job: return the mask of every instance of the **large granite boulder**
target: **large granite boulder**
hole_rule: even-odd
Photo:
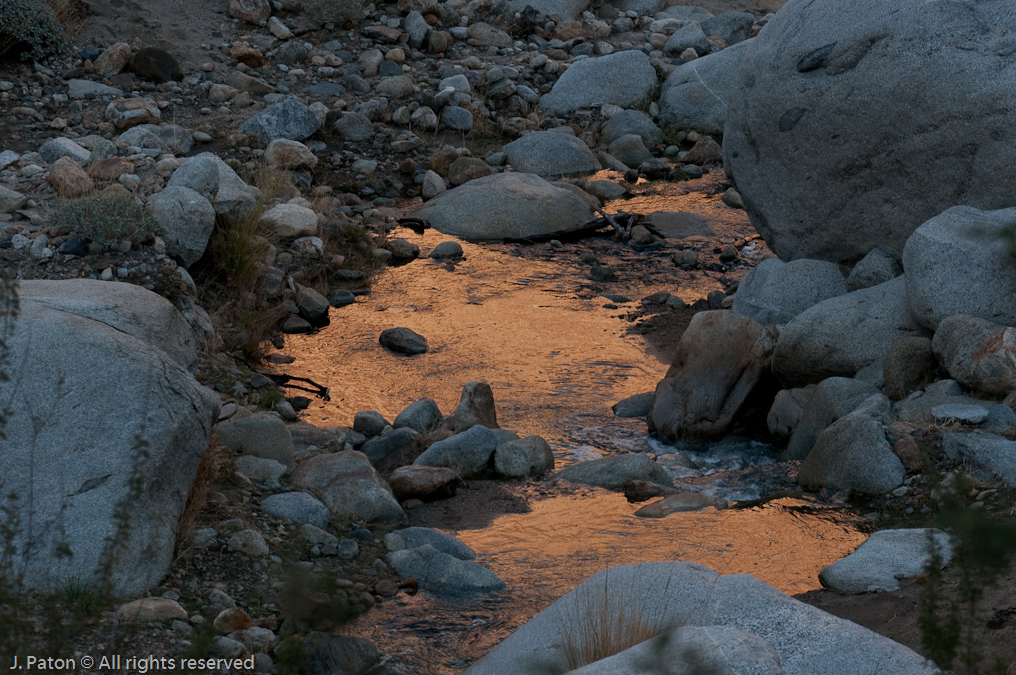
[[[337,453],[318,455],[302,462],[291,477],[292,484],[307,489],[323,502],[337,520],[358,520],[373,525],[390,525],[404,521],[405,514],[386,483],[382,480],[366,456],[359,452],[347,450]]]
[[[551,233],[575,227],[591,220],[594,216],[592,209],[585,201],[567,189],[553,185],[537,175],[513,172],[496,174],[470,181],[462,185],[443,192],[425,204],[412,215],[428,222],[441,233],[476,241],[533,236]]]
[[[1000,326],[984,319],[965,315],[954,315],[942,321],[939,325],[931,345],[935,355],[951,377],[965,386],[991,396],[1004,396],[1016,389],[1016,328]]]
[[[832,377],[823,381],[815,387],[800,416],[799,422],[794,429],[787,447],[781,456],[781,460],[801,460],[808,456],[820,434],[833,423],[852,412],[871,396],[878,393],[878,389],[872,385],[853,378]]]
[[[736,183],[753,224],[774,251],[785,260],[807,257],[851,263],[878,247],[899,256],[908,237],[922,223],[957,203],[988,210],[1016,206],[1016,195],[1008,187],[1016,165],[1016,128],[1012,124],[1012,92],[1016,87],[1016,70],[1010,69],[1016,6],[1007,0],[983,0],[972,5],[947,2],[862,0],[797,0],[786,4],[758,35],[734,85],[737,95],[728,100],[724,166]]]
[[[945,318],[958,314],[970,315],[1008,326],[1016,325],[1016,304],[1011,300],[1016,294],[1016,260],[1012,257],[1010,244],[1016,222],[1016,208],[985,212],[968,206],[956,206],[924,222],[907,241],[903,253],[903,263],[907,279],[907,298],[911,312],[923,326],[934,330]]]
[[[555,82],[551,91],[540,98],[538,106],[554,114],[566,115],[582,108],[598,108],[605,104],[617,105],[623,108],[634,107],[651,99],[658,86],[657,75],[646,54],[637,50],[625,50],[608,55],[586,59],[572,63],[564,74]]]
[[[785,383],[794,386],[818,382],[832,376],[852,377],[865,367],[881,359],[895,342],[904,337],[921,334],[921,330],[908,311],[905,284],[906,276],[901,276],[891,281],[823,301],[806,310],[782,327],[772,363],[774,373]]]
[[[23,575],[28,588],[53,591],[72,580],[109,581],[118,596],[139,596],[164,578],[173,559],[177,525],[219,412],[219,396],[198,384],[187,368],[196,358],[194,339],[187,324],[167,300],[138,286],[86,280],[22,282],[19,315],[9,342],[8,381],[0,384],[0,399],[9,407],[0,454],[0,478],[5,507],[12,507],[20,520],[13,542],[19,552],[10,571]],[[102,568],[103,554],[111,540],[117,548],[109,568]],[[130,519],[121,523],[116,513],[125,506]]]
[[[504,146],[508,162],[515,171],[535,174],[548,179],[580,176],[594,173],[600,169],[600,165],[596,158],[582,140],[568,133],[552,131],[537,131],[528,134]]]
[[[876,591],[893,591],[899,589],[899,579],[913,577],[923,572],[930,561],[933,548],[937,551],[944,566],[952,557],[952,545],[949,535],[940,530],[927,528],[881,530],[875,533],[852,553],[821,570],[818,577],[823,586],[839,593],[851,595]]]
[[[899,675],[932,675],[939,671],[916,652],[867,629],[799,601],[746,574],[722,576],[701,565],[685,562],[650,562],[608,569],[595,575],[538,614],[471,667],[468,675],[513,675],[568,670],[566,658],[568,639],[580,637],[582,615],[623,612],[662,626],[693,624],[700,627],[723,626],[751,633],[772,646],[786,675],[868,675],[876,671]],[[647,671],[591,670],[596,673],[643,672]],[[760,672],[747,669],[737,673]]]
[[[662,85],[660,101],[660,121],[663,126],[674,125],[712,135],[723,135],[728,103],[735,94],[738,80],[736,76],[753,40],[702,57],[679,66],[669,75]]]
[[[762,325],[779,325],[786,324],[803,311],[825,300],[847,293],[847,281],[836,264],[825,261],[802,259],[786,263],[776,258],[771,258],[763,261],[749,272],[740,283],[731,308],[734,312],[753,319]]]
[[[649,430],[669,440],[717,438],[725,434],[735,416],[769,368],[776,343],[776,330],[763,326],[751,319],[729,311],[709,311],[696,314],[681,338],[671,367],[657,386],[648,417]]]

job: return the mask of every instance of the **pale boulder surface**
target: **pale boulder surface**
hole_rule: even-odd
[[[550,233],[578,226],[593,219],[593,211],[586,202],[568,190],[556,186],[533,174],[515,173],[501,173],[473,180],[455,188],[444,191],[418,209],[414,214],[442,233],[476,241],[532,236]]]
[[[933,529],[918,528],[914,529],[881,530],[876,532],[852,553],[819,571],[819,579],[823,586],[838,592],[851,595],[874,591],[897,591],[900,578],[910,578],[922,573],[930,560],[933,547],[940,554],[943,566],[952,558],[952,546],[950,537],[944,531]]]
[[[186,368],[194,355],[193,336],[167,300],[137,286],[80,281],[24,281],[20,295],[21,309],[11,343],[12,379],[3,388],[15,387],[18,395],[4,397],[11,407],[0,452],[0,470],[5,486],[33,499],[16,506],[26,527],[13,541],[23,547],[26,536],[34,538],[34,546],[23,562],[27,587],[53,590],[71,578],[93,579],[98,572],[105,541],[111,536],[123,546],[110,571],[114,592],[120,596],[140,595],[163,579],[173,559],[176,537],[175,529],[219,411],[219,396],[200,385]],[[113,515],[116,505],[130,498],[130,524],[120,533]],[[129,483],[135,468],[142,480],[141,494],[131,499]],[[44,409],[47,423],[36,432],[32,420]],[[74,556],[56,556],[53,546],[64,543]],[[147,442],[147,457],[139,456],[138,437]],[[117,418],[134,420],[130,425],[108,424]],[[108,383],[97,396],[96,382]]]
[[[774,257],[763,261],[749,272],[740,283],[731,308],[734,312],[753,319],[764,325],[777,325],[786,324],[803,311],[822,301],[847,293],[847,281],[836,264],[825,261],[802,259],[786,263]]]
[[[678,66],[662,84],[660,100],[660,121],[663,126],[675,125],[711,135],[724,133],[728,103],[736,93],[737,74],[746,55],[750,54],[750,48],[754,40],[713,53]]]
[[[1011,93],[1016,86],[1016,71],[1011,70],[1011,36],[1016,26],[1016,6],[1006,0],[986,0],[971,6],[910,0],[888,3],[878,0],[790,2],[759,33],[733,87],[737,94],[729,100],[724,137],[725,167],[739,188],[752,223],[774,251],[785,260],[807,257],[850,263],[859,260],[876,246],[898,256],[910,234],[928,219],[959,203],[987,210],[1016,206],[1016,195],[1007,187],[1016,165],[1016,131],[1012,124]],[[976,49],[971,49],[970,35],[977,34]]]
[[[703,566],[686,562],[652,562],[611,568],[593,576],[525,624],[469,669],[469,675],[520,675],[536,672],[537,667],[565,669],[565,631],[576,630],[576,610],[598,600],[597,595],[605,592],[619,604],[619,611],[632,611],[633,603],[642,617],[658,617],[663,625],[693,622],[701,627],[722,626],[747,631],[773,646],[786,675],[868,675],[873,672],[889,672],[899,675],[931,675],[939,671],[912,650],[855,624],[805,604],[748,575],[721,576]]]
[[[623,108],[634,107],[651,99],[658,86],[657,74],[645,53],[635,50],[627,50],[608,55],[575,62],[568,69],[555,83],[551,91],[540,98],[539,103],[541,108],[560,115],[571,113],[581,108],[595,108],[609,103]]]

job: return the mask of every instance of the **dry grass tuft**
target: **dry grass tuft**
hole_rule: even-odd
[[[199,527],[199,518],[205,509],[209,495],[214,487],[222,480],[229,463],[229,459],[225,450],[213,437],[203,456],[194,481],[190,489],[185,507],[177,526],[177,552],[181,551],[188,540]]]

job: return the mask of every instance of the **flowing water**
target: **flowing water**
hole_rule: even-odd
[[[522,435],[539,434],[548,440],[560,465],[613,453],[634,451],[655,453],[679,487],[734,501],[755,499],[794,485],[789,467],[772,463],[772,447],[757,439],[732,437],[718,443],[669,446],[647,436],[645,420],[614,418],[609,406],[625,397],[652,390],[666,372],[679,333],[649,338],[632,331],[631,315],[642,297],[664,288],[692,303],[727,282],[719,272],[675,270],[666,251],[637,251],[607,239],[595,238],[559,247],[463,243],[465,258],[453,263],[423,259],[384,271],[368,295],[349,306],[332,310],[332,323],[315,335],[288,337],[285,352],[297,359],[284,370],[331,386],[332,401],[315,401],[305,415],[310,422],[327,425],[350,425],[355,411],[374,409],[390,420],[410,402],[433,397],[446,414],[455,409],[463,383],[475,380],[487,381],[494,391],[499,424]],[[818,570],[853,550],[865,538],[849,513],[793,499],[780,499],[755,508],[679,513],[659,520],[637,518],[623,495],[593,488],[558,489],[546,482],[513,488],[525,493],[529,512],[499,515],[449,529],[476,551],[480,561],[507,582],[507,592],[470,600],[401,595],[361,617],[351,629],[376,641],[393,673],[458,673],[538,612],[592,574],[613,565],[662,560],[690,560],[724,573],[749,573],[790,594],[818,588]],[[685,240],[705,252],[753,233],[743,213],[722,205],[720,198],[665,185],[664,194],[648,194],[614,206],[630,211],[683,210],[705,216],[716,236]],[[394,355],[377,344],[382,329],[404,325],[428,338],[429,352],[411,357]],[[590,281],[581,253],[592,252],[618,271],[621,281],[612,285]],[[401,228],[393,234],[418,243],[425,254],[447,237],[427,229],[422,235]],[[762,253],[754,243],[743,254]]]

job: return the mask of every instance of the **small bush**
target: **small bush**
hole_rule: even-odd
[[[76,233],[95,243],[109,247],[116,246],[122,241],[133,237],[140,232],[158,233],[160,228],[157,223],[142,207],[130,199],[118,198],[92,198],[69,203],[57,210],[49,221],[63,232]]]
[[[23,60],[40,60],[47,56],[57,53],[63,48],[63,28],[49,5],[42,0],[3,0],[0,4],[0,56],[15,48],[23,50],[18,55]]]

